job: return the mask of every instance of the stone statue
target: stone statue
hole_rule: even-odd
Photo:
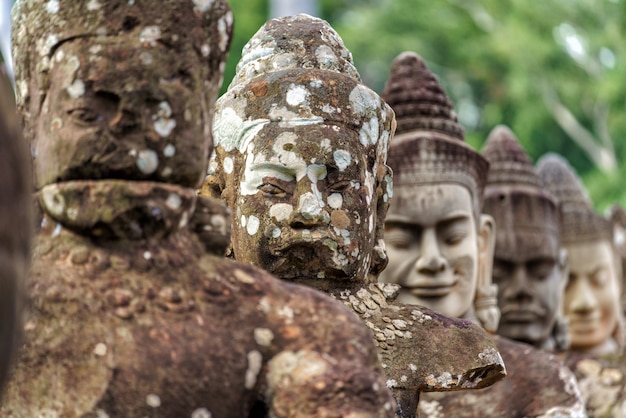
[[[567,249],[569,260],[569,278],[564,296],[564,310],[569,322],[569,332],[572,350],[601,354],[613,353],[622,347],[622,333],[623,317],[620,304],[621,284],[621,262],[613,244],[611,223],[593,210],[592,205],[580,180],[575,172],[563,158],[554,154],[550,154],[543,157],[537,164],[537,169],[546,188],[555,195],[561,206],[561,243]]]
[[[497,288],[491,282],[491,264],[496,236],[492,216],[481,214],[484,186],[488,178],[488,162],[478,153],[465,144],[463,130],[457,120],[452,104],[435,76],[416,53],[404,52],[394,59],[383,97],[396,113],[398,129],[389,149],[388,163],[394,174],[394,194],[385,224],[385,239],[390,263],[381,275],[381,279],[402,285],[400,293],[406,303],[421,304],[449,315],[474,319],[493,333],[498,327],[499,312],[496,302]],[[425,393],[420,404],[421,417],[443,417],[532,416],[584,416],[584,407],[573,374],[552,355],[505,338],[494,337],[507,367],[507,378],[490,387],[471,392]]]
[[[374,344],[365,325],[343,305],[316,291],[279,281],[261,270],[223,258],[227,218],[216,202],[197,200],[195,191],[205,175],[212,144],[213,111],[231,35],[233,17],[225,1],[175,0],[46,1],[20,0],[14,11],[16,73],[20,108],[34,159],[35,185],[42,212],[28,291],[32,307],[25,324],[26,343],[0,408],[1,416],[124,417],[393,417],[395,403],[384,383]]]
[[[620,302],[621,288],[621,262],[613,242],[611,222],[595,212],[584,187],[574,170],[564,158],[555,154],[547,154],[538,161],[537,169],[546,188],[558,198],[561,210],[560,223],[562,245],[568,250],[569,264],[569,279],[564,295],[564,310],[569,322],[569,332],[572,350],[561,355],[571,370],[575,373],[590,417],[626,418],[626,360],[623,349],[623,315]]]
[[[464,142],[463,128],[459,125],[452,105],[436,78],[417,54],[407,51],[397,56],[392,65],[390,76],[382,96],[392,106],[398,121],[398,128],[389,151],[388,163],[394,172],[394,194],[385,223],[385,241],[390,262],[380,277],[381,281],[400,285],[400,301],[409,304],[423,305],[451,317],[470,319],[481,323],[489,332],[496,332],[499,316],[495,296],[497,289],[491,283],[491,268],[495,239],[494,222],[492,216],[481,214],[483,190],[488,168],[487,161]]]
[[[511,130],[504,126],[497,126],[490,134],[482,152],[491,164],[485,194],[485,212],[490,214],[496,219],[497,235],[494,260],[493,279],[499,288],[498,302],[502,315],[497,333],[502,336],[548,350],[564,350],[568,347],[567,326],[562,314],[562,293],[567,280],[566,251],[559,245],[559,216],[557,202],[543,189],[538,175],[534,169],[531,161]]]
[[[393,113],[377,94],[364,86],[340,37],[325,21],[305,15],[269,20],[245,46],[235,77],[226,94],[218,100],[214,131],[216,150],[214,165],[201,193],[221,196],[233,210],[232,253],[235,259],[265,268],[282,279],[323,290],[345,303],[362,317],[376,339],[387,381],[398,401],[401,416],[415,416],[420,391],[485,387],[502,378],[505,372],[498,353],[488,335],[468,321],[450,319],[425,308],[401,304],[396,301],[397,286],[376,283],[376,277],[387,263],[382,239],[383,221],[392,192],[391,173],[385,163],[389,141],[395,125]]]
[[[0,242],[2,246],[0,255],[0,390],[4,385],[8,372],[14,358],[22,328],[23,290],[30,262],[32,226],[33,222],[31,190],[32,184],[30,177],[31,173],[26,144],[22,140],[21,128],[16,111],[13,91],[5,67],[1,64],[0,69]]]

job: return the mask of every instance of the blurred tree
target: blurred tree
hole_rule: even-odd
[[[502,123],[511,127],[534,160],[549,150],[565,156],[582,176],[597,207],[602,210],[616,201],[626,206],[626,168],[623,163],[626,152],[626,118],[622,116],[626,98],[626,46],[623,35],[626,2],[622,0],[547,0],[540,2],[521,0],[438,0],[319,0],[320,17],[328,20],[344,39],[365,82],[378,92],[382,91],[392,59],[402,51],[411,50],[423,56],[432,71],[436,73],[454,102],[461,121],[466,128],[468,142],[479,148],[493,127]],[[230,0],[236,18],[235,35],[226,77],[230,80],[242,46],[267,19],[267,0]]]
[[[442,0],[437,2],[414,0],[372,0],[344,10],[333,23],[352,53],[364,79],[377,91],[381,91],[394,56],[405,50],[412,50],[423,56],[432,70],[437,73],[456,106],[459,116],[467,131],[468,142],[475,146],[481,145],[491,129],[499,123],[510,125],[534,160],[547,151],[559,152],[567,158],[583,177],[598,209],[603,209],[615,201],[626,204],[625,169],[622,163],[626,154],[626,120],[623,116],[626,93],[626,53],[623,38],[625,3],[620,0],[547,0],[542,2],[486,0]]]

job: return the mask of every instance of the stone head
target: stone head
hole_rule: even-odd
[[[459,124],[451,102],[436,78],[417,54],[406,51],[395,59],[383,95],[396,114],[398,128],[390,146],[388,162],[394,174],[394,193],[385,224],[385,240],[389,257],[388,268],[381,273],[381,280],[401,285],[399,300],[404,303],[423,305],[453,317],[472,317],[476,314],[486,328],[495,331],[498,315],[495,305],[495,292],[490,283],[491,277],[490,265],[493,252],[494,226],[490,217],[481,214],[483,189],[489,165],[484,158],[465,143],[463,129]],[[486,305],[480,297],[491,299],[491,306]],[[482,306],[475,311],[475,302]]]
[[[554,331],[561,314],[561,295],[566,279],[566,256],[559,246],[559,214],[556,200],[544,191],[530,159],[511,130],[502,124],[492,130],[481,153],[490,161],[490,169],[485,194],[485,211],[495,218],[497,228],[493,275],[493,280],[499,286],[498,303],[502,314],[498,333],[509,338],[545,348],[555,342]]]
[[[544,185],[559,201],[561,210],[560,217],[561,245],[567,249],[569,262],[569,277],[564,295],[564,311],[569,321],[569,334],[573,350],[601,353],[616,351],[618,346],[622,344],[622,332],[623,316],[620,305],[621,283],[621,262],[613,242],[613,232],[611,222],[596,213],[581,181],[574,170],[564,158],[554,154],[548,154],[540,159],[536,167]]]
[[[385,163],[389,139],[395,126],[393,113],[378,95],[361,83],[349,53],[338,35],[325,21],[305,15],[269,20],[246,45],[233,82],[217,104],[214,132],[216,150],[212,172],[205,183],[204,192],[222,197],[233,210],[232,248],[235,259],[262,267],[280,278],[303,282],[313,279],[317,288],[324,281],[345,286],[354,281],[363,281],[368,274],[376,275],[385,265],[385,254],[382,246],[382,221],[386,212],[391,185],[390,173]]]
[[[14,49],[18,106],[24,117],[25,135],[30,144],[34,162],[35,186],[39,189],[54,183],[76,180],[117,179],[171,183],[193,188],[202,182],[212,147],[211,129],[214,105],[222,78],[224,64],[230,41],[233,17],[225,1],[185,0],[142,1],[128,0],[99,1],[95,0],[19,0],[14,7]]]

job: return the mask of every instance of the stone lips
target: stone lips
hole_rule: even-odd
[[[585,241],[605,238],[612,241],[613,231],[610,221],[595,212],[582,182],[574,170],[564,158],[555,154],[547,154],[540,159],[537,164],[537,170],[545,188],[553,194],[558,199],[561,209],[561,242],[565,243]]]
[[[54,54],[63,43],[83,39],[93,38],[96,45],[102,39],[104,48],[107,39],[112,39],[118,43],[128,42],[135,51],[140,45],[146,49],[160,47],[176,51],[179,57],[177,77],[192,78],[188,66],[195,66],[193,81],[201,99],[203,124],[206,128],[203,136],[196,139],[208,147],[211,137],[210,126],[213,104],[216,99],[222,78],[225,59],[231,39],[233,17],[226,0],[205,1],[199,0],[163,0],[156,9],[146,2],[125,0],[97,1],[51,0],[47,1],[19,0],[13,9],[13,48],[18,111],[22,114],[24,122],[24,136],[29,141],[35,141],[35,130],[50,81],[50,73],[58,58]],[[174,173],[170,176],[162,176],[157,172],[147,177],[137,174],[142,180],[152,180],[196,186],[206,166],[205,159],[197,158],[197,175],[190,176]],[[190,159],[180,145],[171,160]],[[98,47],[94,45],[93,56],[97,55]]]
[[[456,183],[468,188],[472,195],[474,207],[478,212],[482,206],[483,194],[489,163],[479,154],[466,144],[455,139],[432,135],[428,132],[414,131],[394,137],[389,150],[388,164],[394,172],[394,184],[397,188],[394,198],[401,206],[402,198],[402,186],[439,183]]]
[[[344,45],[341,38],[327,22],[301,13],[300,15],[272,19],[259,29],[243,48],[242,56],[237,66],[236,74],[231,83],[231,87],[237,84],[245,83],[258,75],[289,68],[314,69],[320,69],[341,73],[360,81],[360,76],[354,65],[351,53]]]
[[[396,133],[401,134],[409,131],[420,130],[437,131],[462,141],[464,140],[464,129],[458,122],[457,116],[452,103],[439,83],[436,76],[430,72],[423,60],[420,56],[412,52],[404,52],[395,58],[392,64],[390,76],[385,86],[382,97],[394,109],[398,126]]]

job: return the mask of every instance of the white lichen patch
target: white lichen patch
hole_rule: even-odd
[[[341,150],[338,150],[334,151],[333,156],[336,165],[340,172],[343,172],[351,163],[352,162],[350,153],[348,151],[339,149]]]
[[[277,238],[281,236],[282,232],[280,228],[276,227],[272,230],[271,235],[272,238]]]
[[[147,26],[140,32],[139,39],[142,44],[146,44],[150,46],[156,46],[157,40],[161,39],[162,33],[161,35],[161,30],[159,26],[154,25],[152,26]]]
[[[248,366],[245,375],[245,389],[252,389],[256,384],[257,378],[262,366],[262,356],[260,352],[256,350],[252,350],[247,354]]]
[[[203,57],[208,57],[210,53],[211,49],[209,44],[203,44],[201,47],[201,53]]]
[[[409,365],[409,370],[410,368],[411,372],[415,373],[417,370],[417,366],[415,364],[411,363]]]
[[[142,173],[146,174],[146,175],[154,173],[157,170],[159,162],[157,153],[153,150],[141,150],[137,156],[136,165]]]
[[[63,195],[58,192],[58,188],[55,184],[44,187],[41,192],[42,200],[45,207],[49,213],[56,216],[60,216],[64,213],[66,205]]]
[[[215,0],[192,0],[195,6],[196,7],[194,8],[203,13],[209,10],[213,4]]]
[[[343,197],[341,193],[332,193],[328,198],[328,206],[334,209],[339,209],[342,207],[343,201]]]
[[[85,91],[85,85],[83,81],[79,79],[75,79],[72,84],[67,87],[66,90],[68,94],[71,98],[76,99],[84,95]]]
[[[387,388],[391,389],[397,387],[397,381],[394,379],[388,379],[386,382],[386,384]]]
[[[309,83],[310,87],[315,88],[320,88],[323,84],[322,80],[316,79],[312,79]]]
[[[359,138],[360,142],[363,146],[367,146],[374,145],[378,142],[379,132],[379,123],[377,117],[373,117],[368,121],[364,122],[359,132]]]
[[[171,118],[172,114],[172,109],[168,102],[164,101],[159,104],[157,114],[152,117],[154,124],[154,128],[157,133],[162,137],[168,137],[172,131],[176,127],[176,123],[175,119]]]
[[[97,356],[102,357],[106,355],[107,353],[107,348],[106,344],[102,343],[97,343],[93,351],[93,353]]]
[[[286,94],[286,102],[291,106],[297,106],[305,102],[310,94],[308,90],[303,86],[299,85],[291,84]]]
[[[443,410],[443,408],[438,401],[434,400],[430,401],[426,400],[422,400],[419,404],[420,411],[425,418],[444,418],[445,416]]]
[[[43,40],[37,40],[37,49],[41,57],[47,57],[50,53],[51,49],[58,44],[58,36],[55,34],[51,34]]]
[[[306,219],[312,219],[318,216],[322,212],[322,208],[324,205],[323,201],[320,201],[316,195],[310,192],[306,192],[300,196],[298,206],[298,210],[301,215]]]
[[[293,207],[291,204],[283,203],[278,203],[271,206],[269,210],[269,215],[274,218],[277,222],[281,222],[289,219],[293,211]]]
[[[163,152],[164,157],[169,158],[173,157],[175,155],[176,151],[176,147],[172,144],[168,144],[164,147]]]
[[[96,0],[90,0],[87,4],[87,10],[92,11],[93,11],[97,10],[101,8],[101,4]]]
[[[260,299],[258,304],[257,307],[261,312],[268,313],[272,310],[272,308],[268,298],[264,296]]]
[[[182,200],[181,198],[178,194],[174,193],[170,193],[167,198],[165,204],[167,207],[173,210],[179,210],[182,204]]]
[[[151,393],[146,396],[146,404],[151,407],[153,408],[157,408],[161,406],[161,400],[159,396]]]
[[[320,45],[315,51],[315,56],[318,62],[320,69],[332,69],[337,66],[338,61],[337,57],[334,52],[329,46],[325,45]]]
[[[269,347],[274,337],[273,333],[270,329],[264,328],[254,328],[254,338],[257,344],[264,347]]]
[[[223,168],[225,172],[225,173],[230,174],[233,172],[234,168],[234,163],[232,158],[230,157],[225,157],[223,163]]]
[[[251,215],[250,214],[248,221],[247,226],[246,228],[249,235],[254,235],[258,232],[260,225],[260,221],[257,216]]]
[[[51,14],[55,14],[58,13],[59,9],[59,1],[57,0],[51,0],[46,3],[46,11]]]
[[[329,361],[330,357],[325,357],[313,351],[301,350],[297,352],[289,351],[283,351],[272,358],[268,364],[268,391],[271,395],[280,385],[289,384],[300,385],[306,382],[310,382],[316,378],[325,374],[330,366]]]
[[[291,324],[293,321],[294,316],[294,312],[293,309],[288,306],[285,306],[278,309],[277,314],[281,317],[285,319],[287,324]]]
[[[218,30],[218,47],[222,52],[226,51],[227,46],[230,39],[229,33],[228,33],[232,25],[232,20],[229,20],[228,13],[219,19],[217,24]]]
[[[381,109],[381,100],[377,94],[362,84],[358,84],[351,92],[349,98],[353,113],[359,116],[366,117],[371,117],[377,114]]]
[[[190,417],[191,418],[212,418],[212,414],[211,413],[208,409],[203,407],[204,408],[199,408],[193,411]]]

